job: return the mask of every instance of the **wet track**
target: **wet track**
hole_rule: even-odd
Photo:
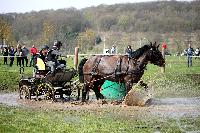
[[[112,104],[109,104],[101,105],[101,108],[108,108],[113,106],[116,107],[123,108],[123,110],[130,109],[133,111],[136,110],[145,114],[153,115],[157,116],[170,117],[175,118],[173,117],[192,116],[200,116],[200,97],[196,97],[194,98],[159,98],[161,99],[156,98],[152,98],[147,105],[143,107],[131,106],[125,107],[121,105],[115,105],[109,106]],[[85,105],[77,104],[75,104],[71,102],[67,102],[63,103],[59,102],[44,101],[26,100],[19,100],[18,97],[18,93],[16,92],[14,93],[1,93],[0,96],[0,103],[3,104],[10,106],[24,107],[39,108],[51,108],[55,107],[57,109],[90,109],[99,108],[99,106],[97,106],[97,102],[92,101]]]

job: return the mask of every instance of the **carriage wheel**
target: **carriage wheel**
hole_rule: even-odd
[[[37,95],[41,92],[44,96],[44,98],[47,99],[45,100],[52,99],[53,95],[53,88],[51,84],[45,83],[41,83],[43,84],[38,85],[37,91]]]
[[[21,87],[20,85],[19,92],[19,98],[22,99],[31,99],[31,95],[30,90],[28,85],[22,85]]]

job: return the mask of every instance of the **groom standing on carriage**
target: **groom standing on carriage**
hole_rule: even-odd
[[[59,66],[59,64],[58,59],[60,55],[61,55],[59,49],[60,51],[60,48],[62,45],[61,41],[55,41],[53,47],[48,53],[46,59],[47,60],[46,65],[50,67],[51,69],[51,73],[55,73],[54,72],[57,66]]]

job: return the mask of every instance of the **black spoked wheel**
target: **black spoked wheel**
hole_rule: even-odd
[[[19,87],[19,98],[22,99],[31,99],[31,95],[30,90],[28,85],[23,85]]]
[[[53,95],[52,97],[53,93],[53,88],[51,84],[47,83],[43,83],[39,85],[38,86],[37,91],[37,95],[42,95],[45,97],[43,98],[47,100],[52,99]]]

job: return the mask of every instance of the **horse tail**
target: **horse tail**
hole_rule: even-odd
[[[78,68],[79,78],[80,83],[84,83],[84,76],[83,71],[83,67],[85,63],[88,59],[84,58],[80,61]]]

